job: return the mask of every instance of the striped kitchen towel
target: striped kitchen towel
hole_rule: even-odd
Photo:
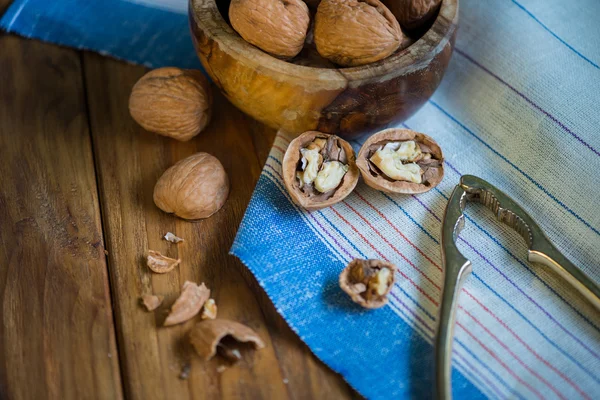
[[[441,288],[440,225],[447,199],[462,174],[473,174],[488,180],[521,203],[541,225],[558,247],[590,276],[600,283],[600,23],[600,0],[522,0],[461,0],[460,25],[456,48],[444,80],[431,100],[402,126],[432,135],[443,148],[447,159],[445,180],[435,189],[419,196],[392,196],[373,190],[361,183],[346,200],[322,211],[307,212],[293,205],[282,184],[281,161],[290,137],[278,134],[231,251],[249,267],[288,323],[317,355],[367,398],[430,398],[433,394],[433,338]],[[490,212],[480,206],[468,205],[465,229],[458,240],[460,250],[473,262],[473,271],[460,296],[453,357],[453,387],[455,398],[592,399],[600,397],[600,314],[555,275],[525,261],[526,248],[522,239],[510,229],[493,221]],[[1,27],[24,35],[96,50],[150,66],[175,65],[192,68],[197,63],[188,34],[185,0],[106,0],[98,3],[79,0],[16,0],[0,22]],[[389,260],[400,267],[388,306],[369,312],[358,307],[337,287],[338,274],[348,261],[357,257]]]

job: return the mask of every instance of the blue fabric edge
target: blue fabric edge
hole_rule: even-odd
[[[101,2],[88,2],[80,0],[65,0],[60,4],[43,0],[15,0],[0,18],[0,29],[26,38],[35,39],[81,50],[88,50],[126,62],[153,68],[168,66],[175,66],[186,68],[203,69],[196,54],[190,35],[181,35],[181,26],[188,23],[188,15],[119,0],[105,0]],[[144,22],[138,24],[131,24],[127,16],[136,15],[136,19]],[[160,31],[153,30],[157,26],[161,27]]]
[[[338,261],[334,263],[335,256],[302,219],[298,211],[271,180],[261,175],[229,254],[236,256],[252,273],[286,322],[308,347],[314,355],[344,378],[349,385],[367,398],[379,399],[401,396],[407,398],[432,398],[434,385],[433,374],[433,347],[413,328],[388,307],[374,311],[365,311],[350,301],[337,285],[337,276],[343,265]],[[317,270],[306,264],[306,258],[287,260],[288,270],[293,272],[273,279],[269,276],[280,264],[272,258],[278,243],[309,243],[319,258],[312,260],[328,271],[317,284],[331,304],[316,308],[328,319],[326,326],[306,323],[303,312],[316,311],[304,302],[301,306],[277,307],[282,303],[288,280],[292,280],[298,267],[313,272]],[[484,394],[457,369],[452,368],[453,391],[455,398],[486,398]],[[338,351],[349,341],[356,343],[354,347],[363,349],[384,348],[393,349],[374,363],[372,354],[358,354],[352,351]],[[383,335],[364,337],[365,327],[369,329],[379,326],[383,320],[394,324],[395,336]],[[279,224],[278,237],[265,240],[252,240],[272,223]],[[381,374],[369,374],[370,371],[385,371],[385,376],[400,377],[400,381],[381,382]],[[413,350],[414,356],[403,357],[407,347]],[[397,338],[405,339],[400,345],[392,344]],[[330,332],[315,334],[315,330],[324,329]],[[316,297],[314,303],[323,303],[322,298]],[[263,213],[268,208],[272,213]],[[305,325],[316,325],[313,329]]]

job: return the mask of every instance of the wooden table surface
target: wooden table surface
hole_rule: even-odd
[[[0,399],[108,399],[243,398],[252,399],[357,398],[357,394],[338,376],[317,360],[285,323],[248,271],[228,252],[276,132],[249,119],[215,91],[214,118],[207,130],[186,144],[146,132],[130,118],[127,105],[131,87],[147,70],[93,54],[0,34]],[[203,362],[189,349],[184,337],[191,324],[160,328],[166,308],[176,298],[185,279],[205,283],[213,290],[220,316],[238,320],[256,329],[267,343],[267,347],[219,374],[217,361]],[[200,150],[209,152],[220,158],[231,179],[231,192],[224,209],[209,219],[193,224],[163,213],[152,203],[153,186],[163,171],[177,161]],[[165,275],[152,274],[143,263],[148,248],[184,260],[180,267]],[[151,293],[165,295],[165,307],[156,313],[146,312],[139,304],[140,295]],[[161,239],[168,230],[186,239],[184,243],[175,246]],[[189,380],[177,378],[184,364],[192,365]],[[9,1],[0,0],[0,13]]]

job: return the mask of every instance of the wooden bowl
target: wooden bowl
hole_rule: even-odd
[[[190,22],[194,43],[202,64],[214,82],[234,105],[250,116],[274,128],[281,128],[293,133],[315,130],[336,134],[347,139],[355,138],[399,123],[407,119],[427,101],[438,86],[447,67],[454,45],[458,20],[458,0],[443,0],[438,14],[431,26],[415,43],[383,60],[365,66],[346,68],[318,68],[296,65],[273,57],[243,40],[229,25],[227,15],[230,0],[190,0]]]

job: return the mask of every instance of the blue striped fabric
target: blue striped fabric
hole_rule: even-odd
[[[445,150],[446,178],[436,189],[418,196],[390,196],[359,183],[354,193],[333,207],[309,213],[292,205],[281,181],[281,160],[290,138],[279,132],[231,251],[253,272],[283,317],[313,352],[368,398],[429,398],[433,392],[432,346],[442,278],[439,230],[447,199],[462,174],[476,174],[500,187],[527,208],[561,250],[595,280],[600,282],[600,105],[598,98],[600,91],[600,1],[506,0],[486,1],[462,0],[457,47],[443,82],[431,100],[403,126],[432,135]],[[600,314],[554,274],[525,260],[526,248],[522,239],[508,228],[493,221],[487,209],[470,204],[465,229],[458,242],[461,251],[473,262],[473,272],[461,293],[455,334],[453,382],[455,398],[594,399],[600,392]],[[197,65],[187,35],[184,0],[105,0],[101,5],[80,0],[17,0],[0,22],[8,30],[69,45],[93,49],[150,66],[172,64],[186,67]],[[337,276],[348,261],[356,257],[388,259],[400,268],[388,307],[374,311],[359,310],[337,286]],[[109,21],[96,21],[91,29],[93,15],[109,4],[112,9]],[[65,14],[64,7],[85,4],[74,18]]]

